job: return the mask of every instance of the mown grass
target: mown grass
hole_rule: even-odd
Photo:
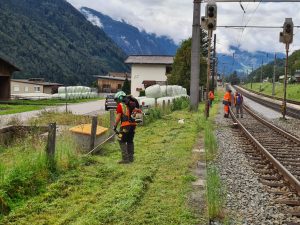
[[[42,107],[37,105],[14,105],[0,104],[0,115],[3,115],[12,114],[24,112],[38,110],[42,109]]]
[[[300,101],[300,84],[288,84],[287,89],[287,98],[293,100]],[[252,90],[259,92],[260,90],[260,84],[262,88],[262,93],[272,96],[272,83],[253,83],[252,86]],[[284,93],[283,91],[284,87],[283,83],[276,83],[275,90],[275,94],[278,98],[279,97],[283,98]],[[251,89],[251,84],[249,83],[244,85],[246,86],[245,87],[249,89]]]
[[[130,224],[134,225],[149,224],[157,224],[162,225],[179,224],[186,225],[199,224],[200,219],[192,212],[187,203],[187,196],[191,188],[191,173],[189,168],[192,158],[191,150],[198,135],[199,129],[203,129],[203,124],[199,124],[201,115],[184,110],[165,115],[160,120],[153,121],[146,126],[137,128],[135,142],[135,163],[128,165],[120,165],[116,163],[120,158],[119,147],[117,142],[106,145],[101,151],[101,155],[95,156],[83,157],[80,167],[65,174],[47,188],[44,193],[28,201],[2,220],[0,224],[110,224],[119,225]],[[179,124],[178,119],[184,119],[185,124]]]
[[[51,99],[47,100],[12,100],[8,102],[1,102],[0,105],[0,115],[14,114],[17,113],[32,111],[36,110],[40,110],[47,106],[52,106],[65,104],[66,100],[56,99]],[[100,100],[103,98],[94,98],[92,99],[78,99],[68,100],[68,104],[79,103],[89,102],[92,101]]]
[[[98,97],[97,98],[81,99],[67,99],[69,100],[61,99],[49,99],[31,100],[10,100],[9,103],[11,105],[36,105],[49,106],[65,104],[67,102],[68,104],[89,102],[103,99],[104,98]]]

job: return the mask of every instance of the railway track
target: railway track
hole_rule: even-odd
[[[271,101],[268,101],[262,98],[257,97],[247,93],[241,88],[237,86],[234,86],[234,88],[244,95],[246,97],[265,106],[273,109],[276,111],[281,113],[282,111],[282,105],[281,103],[277,103],[271,99]],[[294,118],[300,119],[300,110],[294,107],[287,105],[286,112],[287,115]],[[288,102],[295,105],[299,105],[300,103],[300,102],[291,103],[294,101],[290,101]],[[278,99],[274,98],[272,99],[281,100],[282,102],[282,99]],[[263,96],[265,95],[261,94],[259,95]]]
[[[248,91],[256,94],[259,95],[272,99],[279,100],[279,101],[283,101],[283,98],[278,97],[270,95],[265,94],[261,92],[258,92],[248,88],[237,86],[240,88],[242,88]],[[300,105],[300,101],[293,100],[287,99],[287,103],[290,103],[296,105]]]
[[[287,205],[293,208],[287,212],[299,218],[300,216],[300,139],[273,125],[256,115],[246,106],[244,108],[245,114],[244,118],[240,119],[237,118],[232,111],[230,113],[234,121],[241,130],[248,140],[254,147],[247,150],[246,152],[256,171],[261,174],[260,179],[261,183],[273,189],[274,193],[280,196],[278,199],[278,203]]]

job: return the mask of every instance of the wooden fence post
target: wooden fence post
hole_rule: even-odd
[[[94,149],[95,145],[96,134],[97,128],[97,120],[98,120],[96,116],[95,115],[92,119],[91,133],[90,144],[90,150]]]
[[[155,98],[155,107],[158,107],[157,98]]]
[[[115,124],[115,111],[113,110],[108,111],[110,112],[110,134],[112,135],[114,131],[113,132],[113,128]],[[115,137],[114,137],[110,140],[113,141],[115,140]]]
[[[166,105],[166,103],[164,99],[162,105],[163,111],[165,111]]]
[[[47,142],[46,151],[47,159],[49,164],[48,165],[50,170],[54,172],[56,168],[55,159],[55,154],[56,136],[56,123],[50,123],[48,127],[48,138]]]
[[[168,99],[168,107],[170,107],[170,99]]]

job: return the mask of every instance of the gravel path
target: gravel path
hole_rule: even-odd
[[[272,194],[266,191],[267,188],[258,181],[258,175],[254,171],[243,151],[251,145],[245,145],[245,144],[240,135],[240,131],[231,127],[232,123],[232,120],[223,118],[222,106],[220,107],[220,111],[216,117],[216,122],[217,126],[216,133],[219,149],[219,154],[216,162],[220,172],[222,180],[226,187],[227,198],[226,209],[227,213],[226,214],[233,218],[230,224],[261,225],[285,224],[286,221],[295,221],[295,219],[288,215],[283,214],[285,211],[283,206],[272,204],[271,198],[273,201],[276,197]]]

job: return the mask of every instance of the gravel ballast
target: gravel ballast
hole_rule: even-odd
[[[226,214],[231,220],[230,224],[252,224],[256,225],[271,224],[286,224],[287,221],[300,222],[300,220],[286,214],[285,213],[286,206],[275,204],[274,201],[276,198],[274,194],[268,192],[266,187],[258,181],[259,175],[253,171],[253,167],[247,158],[244,152],[247,149],[252,148],[250,144],[246,144],[239,129],[232,127],[233,122],[231,118],[227,119],[223,117],[222,105],[220,105],[219,112],[216,117],[216,130],[215,132],[219,148],[219,153],[216,160],[216,164],[219,169],[222,181],[223,182],[227,197],[226,208]],[[284,122],[278,120],[278,123]],[[296,129],[291,128],[294,132]]]

